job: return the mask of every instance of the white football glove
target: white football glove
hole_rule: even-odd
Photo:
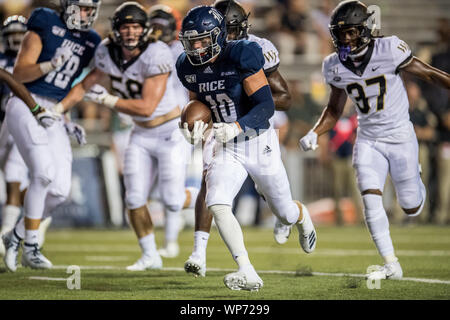
[[[103,86],[96,84],[85,94],[84,98],[100,104],[102,104],[110,108],[114,108],[115,105],[119,99],[119,97],[109,94],[109,92]]]
[[[312,130],[310,130],[306,135],[299,140],[300,147],[305,151],[313,150],[317,149],[318,145],[317,143],[318,135]]]
[[[55,54],[50,61],[53,68],[56,69],[62,66],[70,59],[73,54],[73,53],[71,49],[67,47],[58,47]]]
[[[70,137],[75,138],[79,145],[84,145],[87,143],[86,138],[86,134],[84,128],[80,125],[76,123],[72,122],[66,122],[64,125],[67,133]]]
[[[215,139],[219,142],[225,143],[237,136],[240,132],[241,131],[237,124],[235,123],[214,123],[213,126],[213,131]]]
[[[35,113],[35,117],[39,123],[39,124],[45,128],[47,128],[53,125],[55,121],[60,121],[62,116],[58,113],[51,110],[48,110],[42,107],[40,107],[40,111],[36,114]]]
[[[204,140],[204,133],[206,130],[208,126],[208,124],[200,120],[198,120],[194,122],[194,126],[192,132],[188,129],[188,123],[186,122],[182,123],[184,124],[179,123],[179,126],[182,133],[184,137],[187,141],[189,143],[195,145],[201,141],[202,140]]]

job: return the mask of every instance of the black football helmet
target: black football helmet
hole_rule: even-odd
[[[3,45],[5,52],[9,52],[17,54],[20,48],[21,43],[27,30],[27,20],[25,17],[18,15],[14,15],[9,17],[4,21],[3,26],[1,30],[1,34]]]
[[[113,42],[117,45],[122,46],[129,50],[132,50],[143,45],[147,42],[148,38],[149,30],[149,22],[148,17],[145,11],[143,6],[136,2],[130,1],[122,4],[116,9],[112,18],[111,17],[112,31],[112,38]],[[136,43],[126,42],[122,37],[119,31],[121,25],[126,23],[139,23],[143,27],[143,31]]]
[[[150,33],[158,39],[166,43],[169,43],[175,39],[177,35],[177,26],[176,19],[173,13],[173,10],[168,6],[159,4],[151,7],[149,11]]]
[[[362,51],[370,42],[372,38],[371,30],[368,27],[368,19],[374,13],[368,13],[366,5],[359,1],[355,0],[348,0],[340,3],[333,11],[331,17],[329,28],[335,48],[341,60],[345,61],[349,55],[353,55]],[[342,30],[348,29],[354,27],[359,31],[357,42],[355,47],[350,46],[349,44],[342,41],[341,34]]]
[[[233,40],[246,39],[248,36],[248,31],[249,27],[248,18],[251,13],[246,13],[244,8],[235,0],[217,0],[213,5],[226,19],[226,24],[228,39]]]

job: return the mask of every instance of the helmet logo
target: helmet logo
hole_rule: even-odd
[[[221,23],[223,19],[222,15],[215,9],[213,8],[212,7],[209,11],[209,13],[213,15],[215,19],[219,21],[219,23]]]

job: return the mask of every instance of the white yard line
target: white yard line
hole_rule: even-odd
[[[429,279],[417,278],[406,277],[395,281],[407,281],[437,284],[450,284],[450,280]],[[314,276],[324,276],[347,277],[365,277],[365,274],[338,273],[310,272]],[[125,267],[109,266],[78,266],[83,270],[121,270],[126,271]],[[295,271],[269,270],[257,270],[258,273],[265,274],[281,274],[294,275],[298,273]],[[207,271],[218,272],[232,272],[236,269],[213,268],[208,268]],[[162,269],[162,271],[171,271],[184,272],[184,268],[172,267],[167,267]],[[68,266],[62,265],[58,265],[53,267],[55,269],[67,269]],[[41,280],[45,280],[36,278],[45,278],[43,277],[31,277],[28,279]],[[63,280],[63,278],[48,278],[48,280]]]

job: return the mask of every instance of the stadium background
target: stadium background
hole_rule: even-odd
[[[349,225],[363,223],[360,201],[351,164],[351,145],[355,130],[353,105],[349,104],[348,111],[336,132],[320,139],[321,148],[314,152],[304,153],[298,149],[298,139],[306,133],[318,118],[328,98],[328,89],[321,76],[321,63],[324,57],[333,50],[327,27],[331,11],[339,1],[333,0],[245,0],[240,2],[250,11],[251,33],[270,39],[278,48],[281,62],[280,72],[288,81],[293,101],[291,108],[287,113],[288,122],[280,131],[283,147],[283,157],[290,180],[293,197],[307,203],[314,221],[320,225],[344,224]],[[72,227],[127,228],[126,216],[124,212],[120,157],[130,124],[122,120],[107,108],[83,101],[72,111],[72,117],[86,128],[88,144],[82,147],[73,144],[74,157],[71,199],[56,211],[51,228]],[[391,223],[400,225],[411,224],[448,224],[450,217],[450,99],[448,91],[435,88],[423,83],[405,79],[411,104],[411,115],[420,143],[420,152],[424,181],[428,191],[428,202],[423,213],[417,218],[407,219],[395,202],[395,193],[389,180],[386,184],[384,201]],[[423,60],[445,71],[450,73],[450,2],[446,0],[372,0],[366,5],[378,5],[381,9],[381,34],[388,36],[394,34],[408,43],[414,54]],[[274,219],[263,202],[255,200],[250,192],[243,191],[235,209],[242,224],[272,227]],[[28,17],[33,8],[40,6],[57,8],[59,1],[0,0],[0,16],[2,20],[12,14],[21,14]],[[103,0],[95,28],[104,38],[110,30],[109,18],[121,1]],[[138,1],[147,8],[158,3],[168,4],[177,9],[182,17],[187,10],[196,5],[213,3],[213,1],[172,0],[168,1]],[[194,150],[186,185],[199,185],[201,170],[200,150]],[[157,226],[163,225],[163,211],[157,200],[157,191],[149,204],[152,216]],[[186,227],[193,226],[193,211],[184,211]],[[0,205],[5,199],[4,183],[0,182]],[[336,136],[344,139],[346,144],[342,146]],[[253,215],[259,207],[259,215]]]

